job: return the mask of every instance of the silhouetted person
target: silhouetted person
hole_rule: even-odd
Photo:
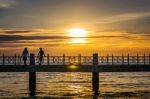
[[[40,66],[43,60],[43,56],[44,58],[45,54],[42,48],[39,48],[39,54],[38,52],[39,60],[40,63],[39,64]]]
[[[27,64],[26,62],[29,55],[28,49],[26,48],[25,47],[22,53],[23,61],[24,61],[24,65],[28,65]]]

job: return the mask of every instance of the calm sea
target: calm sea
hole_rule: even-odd
[[[61,99],[59,98],[68,99],[150,99],[150,73],[146,72],[135,72],[133,73],[100,73],[100,95],[98,98],[94,97],[93,96],[91,85],[91,73],[37,73],[37,95],[38,99],[43,99],[43,97],[45,97],[44,99]],[[11,99],[15,98],[18,99],[23,98],[25,99],[29,97],[28,94],[28,73],[0,73],[0,99],[10,98]]]

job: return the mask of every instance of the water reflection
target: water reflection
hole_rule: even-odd
[[[98,99],[99,97],[99,95],[95,95],[94,94],[93,99]]]
[[[46,99],[74,99],[117,99],[148,99],[149,96],[150,98],[150,73],[146,72],[136,73],[100,73],[100,95],[98,96],[93,96],[93,94],[91,86],[91,73],[59,73],[55,72],[57,73],[37,73],[37,99],[42,99],[46,97]],[[0,78],[0,99],[12,99],[15,97],[19,99],[21,99],[17,97],[28,97],[28,73],[1,73]],[[28,98],[22,98],[25,99],[30,99]],[[10,97],[12,98],[7,98]]]
[[[68,67],[68,68],[74,70],[78,68],[79,67],[75,65],[71,65],[69,66]]]

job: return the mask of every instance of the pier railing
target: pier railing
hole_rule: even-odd
[[[83,56],[80,54],[76,56],[67,56],[64,54],[61,56],[52,56],[48,55],[44,57],[42,65],[44,66],[37,66],[39,63],[39,57],[34,54],[30,54],[30,55],[28,58],[28,66],[24,65],[25,66],[19,66],[24,64],[21,56],[15,56],[17,55],[11,56],[4,56],[6,55],[0,56],[0,71],[3,72],[29,72],[29,92],[31,97],[35,97],[36,93],[36,72],[91,72],[92,74],[92,89],[94,93],[94,95],[98,96],[99,92],[99,72],[135,72],[150,71],[150,54],[148,55],[138,55],[132,56],[128,54],[129,55],[123,55],[119,56],[111,55],[101,56],[97,54],[99,53],[95,53],[91,56]],[[69,64],[74,64],[77,66],[71,65]],[[68,65],[70,66],[65,66]],[[92,66],[87,66],[90,65]]]
[[[149,65],[150,63],[150,54],[148,55],[131,55],[127,54],[129,55],[124,55],[116,56],[112,54],[113,55],[100,56],[99,54],[98,59],[98,65],[137,65],[135,64],[140,65]],[[68,56],[64,54],[60,56],[50,56],[48,53],[48,55],[44,57],[42,64],[43,65],[68,65],[72,64],[79,65],[92,65],[93,63],[93,57],[91,56],[83,56],[80,54],[76,56]],[[4,53],[1,57],[0,55],[0,65],[23,65],[23,61],[22,56],[17,55],[11,56],[5,56]],[[38,65],[39,63],[39,57],[37,56],[35,56],[35,65]],[[30,56],[28,56],[27,63],[29,65]]]

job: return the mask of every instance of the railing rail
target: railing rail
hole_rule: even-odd
[[[99,56],[98,59],[98,65],[136,65],[134,64],[139,65],[149,65],[150,63],[150,54],[148,55],[142,54],[144,55],[137,55],[139,54],[132,56],[134,55],[120,55],[120,56],[118,55],[116,56],[112,54],[113,55]],[[64,54],[60,56],[50,56],[49,54],[43,58],[42,66],[43,65],[67,65],[71,64],[80,65],[92,65],[93,63],[93,57],[91,56],[82,56],[81,54],[74,56],[68,56]],[[12,56],[7,56],[3,54],[4,55],[0,56],[0,65],[23,65],[23,61],[22,56],[14,54],[16,55]],[[37,66],[39,63],[39,57],[37,56],[35,56],[35,62]],[[29,64],[30,57],[28,55],[27,64]]]

